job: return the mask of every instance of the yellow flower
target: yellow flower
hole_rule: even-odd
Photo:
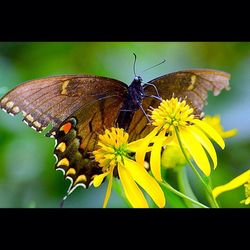
[[[142,207],[144,208],[149,206],[141,190],[137,185],[138,184],[149,194],[158,207],[165,207],[165,197],[163,192],[156,180],[145,170],[144,166],[133,160],[130,155],[136,148],[129,145],[128,141],[129,135],[123,129],[117,128],[111,128],[111,130],[106,129],[104,135],[99,135],[99,139],[98,143],[99,149],[93,152],[96,161],[99,162],[99,166],[102,167],[104,173],[94,177],[93,186],[98,187],[102,183],[104,178],[109,175],[110,176],[107,190],[103,206],[105,208],[111,193],[113,174],[114,176],[114,170],[116,169],[124,190],[125,195],[132,206],[138,208]]]
[[[225,146],[224,141],[215,129],[205,122],[195,118],[192,108],[187,104],[185,100],[179,101],[176,97],[169,100],[163,100],[158,108],[152,110],[151,118],[153,122],[152,123],[155,127],[152,132],[143,139],[143,143],[141,143],[141,151],[136,151],[136,159],[141,165],[145,157],[146,152],[150,150],[151,151],[150,164],[152,172],[156,179],[160,181],[162,180],[161,175],[161,153],[162,147],[170,143],[179,145],[179,138],[184,149],[186,149],[194,160],[197,165],[206,176],[210,176],[210,164],[206,152],[209,154],[213,162],[214,168],[217,166],[217,157],[216,152],[209,138],[213,139],[223,150]],[[154,145],[149,147],[150,143]]]
[[[177,144],[172,143],[168,145],[167,145],[165,149],[162,154],[162,158],[161,162],[163,167],[168,168],[173,168],[177,166],[184,165],[186,164],[186,160],[181,150]],[[220,134],[223,139],[228,138],[236,135],[237,133],[237,129],[233,129],[226,131],[224,131],[224,129],[221,123],[221,120],[219,115],[214,115],[216,116],[206,116],[203,120],[211,126]],[[185,153],[188,154],[188,152]]]
[[[162,167],[167,168],[173,168],[186,165],[187,162],[178,144],[170,143],[168,146],[167,144],[162,154],[161,163]],[[187,151],[186,154],[188,154],[189,155]]]
[[[250,204],[250,170],[248,170],[246,171],[229,182],[227,184],[219,186],[213,189],[213,194],[214,198],[216,198],[222,193],[239,187],[243,185],[244,184],[245,189],[245,193],[246,199],[241,201],[241,203],[245,203],[245,205],[246,205]]]
[[[224,131],[224,129],[222,125],[221,124],[220,116],[218,115],[214,115],[216,116],[206,116],[203,121],[204,121],[214,128],[221,136],[223,138],[228,138],[236,135],[237,133],[237,129],[233,129],[226,131]]]

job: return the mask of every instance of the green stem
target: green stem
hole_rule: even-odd
[[[197,201],[197,199],[193,192],[193,191],[190,185],[186,171],[188,169],[184,166],[178,166],[180,167],[176,167],[175,170],[177,176],[177,180],[179,189],[179,191],[191,198]],[[196,207],[198,207],[194,205],[194,204],[187,200],[184,200],[184,201],[187,206],[192,208]]]
[[[200,180],[201,182],[204,186],[209,196],[209,202],[213,208],[219,208],[219,206],[217,202],[214,198],[212,194],[212,190],[210,186],[208,185],[207,184],[199,173],[196,169],[195,167],[190,160],[188,156],[187,156],[182,144],[177,128],[175,126],[175,131],[177,136],[178,142],[182,151],[183,154],[187,162],[190,166],[196,175]]]
[[[161,182],[159,183],[161,184],[166,188],[169,190],[182,198],[183,198],[190,201],[191,202],[199,206],[200,207],[205,208],[209,208],[203,204],[199,202],[194,200],[180,192],[174,188],[169,184],[165,181],[164,180]]]
[[[113,188],[118,195],[123,199],[128,207],[131,208],[131,205],[124,194],[120,184],[119,183],[116,179],[115,177],[113,180]]]

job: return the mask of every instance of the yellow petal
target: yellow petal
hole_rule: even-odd
[[[216,168],[217,164],[217,157],[216,152],[213,145],[208,138],[201,130],[194,126],[189,126],[188,129],[192,134],[202,145],[207,151],[208,152],[212,159],[214,164],[214,168]]]
[[[104,178],[109,174],[110,174],[110,171],[108,171],[104,173],[96,176],[95,175],[93,183],[94,187],[99,187],[101,184]]]
[[[124,164],[126,168],[134,180],[147,192],[156,204],[157,206],[161,208],[165,206],[165,197],[163,192],[161,188],[154,178],[153,177],[149,175],[149,173],[136,162],[131,160],[127,158],[124,158]]]
[[[207,177],[208,176],[210,175],[210,165],[206,154],[202,146],[201,145],[192,134],[186,131],[186,129],[180,129],[179,133],[180,135],[181,141],[190,154],[193,158],[197,165]]]
[[[159,129],[157,127],[152,131],[144,138],[139,140],[137,145],[136,142],[131,143],[128,145],[128,149],[133,146],[134,148],[136,144],[136,149],[134,151],[136,152],[135,157],[136,161],[141,165],[143,165],[145,157],[145,155],[148,149],[148,146],[152,139],[158,132]]]
[[[140,139],[132,142],[127,145],[127,149],[132,152],[137,152],[138,150],[139,148],[140,150],[143,144],[141,143],[143,143],[145,138],[142,139]],[[151,150],[149,148],[145,148],[145,149],[147,152]]]
[[[121,182],[126,196],[131,205],[136,208],[148,208],[148,205],[146,200],[142,192],[137,185],[126,168],[119,163],[118,164],[118,171]]]
[[[245,205],[249,205],[250,203],[250,197],[248,197],[245,201]]]
[[[222,138],[228,138],[236,135],[238,131],[236,130],[238,129],[230,129],[232,130],[225,131],[221,133]]]
[[[213,195],[215,198],[222,193],[236,188],[242,185],[247,182],[250,178],[250,170],[247,170],[247,171],[238,176],[226,184],[224,185],[219,186],[213,189]]]
[[[205,122],[197,119],[194,119],[193,122],[199,127],[210,137],[223,149],[224,149],[225,145],[225,143],[223,139],[220,135],[215,129]]]
[[[110,179],[109,180],[107,189],[106,194],[104,199],[103,208],[106,208],[108,201],[110,197],[112,185],[113,177],[113,172],[114,166],[111,171]]]
[[[150,159],[150,164],[152,173],[154,176],[158,181],[162,181],[161,174],[161,153],[163,142],[165,139],[165,132],[163,131],[162,130],[158,137],[157,135],[154,145],[153,143]]]

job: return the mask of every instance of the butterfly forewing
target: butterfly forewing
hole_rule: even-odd
[[[153,86],[145,84],[144,93],[147,96],[157,96],[156,88],[159,94],[162,99],[170,99],[174,96],[178,98],[186,99],[187,103],[191,105],[194,109],[196,115],[200,116],[202,112],[207,99],[208,91],[212,91],[216,96],[224,89],[229,90],[229,84],[230,74],[222,71],[207,69],[191,69],[189,70],[184,70],[176,72],[170,73],[152,80],[148,83],[155,85],[156,89]],[[141,109],[140,109],[136,111],[132,121],[129,127],[129,138],[131,141],[137,139],[142,138],[148,134],[153,128],[148,122]],[[147,98],[145,97],[142,102],[142,105],[145,111],[150,115],[151,113],[148,111],[149,107],[157,108],[160,103],[156,98]]]
[[[4,110],[13,115],[15,115],[22,112],[24,116],[24,122],[38,131],[43,131],[51,122],[53,128],[50,132],[50,136],[54,132],[63,121],[81,107],[96,100],[109,96],[117,95],[122,97],[127,90],[127,86],[121,82],[113,79],[87,75],[67,75],[63,76],[51,77],[29,81],[18,86],[5,95],[4,97],[0,99],[0,107]]]
[[[174,94],[174,96],[182,99],[186,98],[188,103],[194,108],[195,112],[199,115],[202,111],[207,99],[207,95],[208,91],[212,91],[216,96],[220,93],[222,89],[229,89],[229,84],[230,74],[222,71],[206,69],[190,69],[176,72],[165,75],[148,82],[155,85],[160,95],[164,99],[170,99]],[[155,95],[155,89],[151,86],[147,86],[145,89],[145,94],[150,95]]]

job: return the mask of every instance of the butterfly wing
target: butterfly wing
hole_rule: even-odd
[[[56,139],[55,155],[58,159],[55,168],[64,171],[64,177],[71,180],[71,185],[68,192],[72,191],[76,186],[80,185],[88,187],[90,184],[94,175],[101,173],[96,162],[90,160],[89,152],[94,150],[98,133],[103,133],[104,129],[114,126],[119,110],[123,103],[124,96],[127,92],[127,85],[119,81],[109,78],[85,75],[66,75],[62,76],[44,78],[27,82],[16,87],[0,99],[0,107],[9,114],[15,115],[21,112],[24,116],[23,121],[31,127],[40,132],[46,128],[50,123],[52,127],[48,134]]]
[[[124,94],[124,91],[127,91],[127,86],[121,82],[113,79],[88,75],[66,75],[64,76],[58,76],[29,81],[18,86],[12,90],[0,99],[0,108],[12,115],[15,115],[21,112],[24,117],[23,121],[31,127],[40,132],[46,128],[51,123],[53,128],[50,131],[48,135],[53,136],[61,123],[74,112],[86,104],[105,97],[115,95],[120,96]]]
[[[91,153],[96,147],[98,139],[98,134],[103,134],[106,127],[107,128],[114,127],[120,109],[122,104],[122,99],[116,96],[115,96],[96,101],[88,104],[78,110],[62,123],[56,132],[55,138],[57,140],[54,153],[57,158],[56,169],[63,171],[65,178],[70,180],[71,184],[68,190],[68,194],[71,192],[78,186],[88,187],[92,182],[95,175],[102,173],[100,167],[98,167],[98,163],[91,159]]]
[[[147,96],[157,95],[156,88],[163,100],[164,99],[169,99],[173,97],[173,95],[178,98],[186,99],[187,103],[194,108],[195,115],[201,116],[203,108],[206,103],[208,91],[212,91],[214,95],[218,95],[223,89],[229,90],[229,84],[230,74],[222,71],[207,69],[192,69],[188,70],[184,70],[175,72],[159,77],[148,82],[150,85],[144,84],[144,94]],[[143,137],[153,128],[147,125],[147,120],[145,116],[140,109],[135,114],[129,128],[130,140],[132,140]],[[144,97],[142,104],[145,111],[151,106],[155,108],[159,105],[160,102],[153,98]]]

